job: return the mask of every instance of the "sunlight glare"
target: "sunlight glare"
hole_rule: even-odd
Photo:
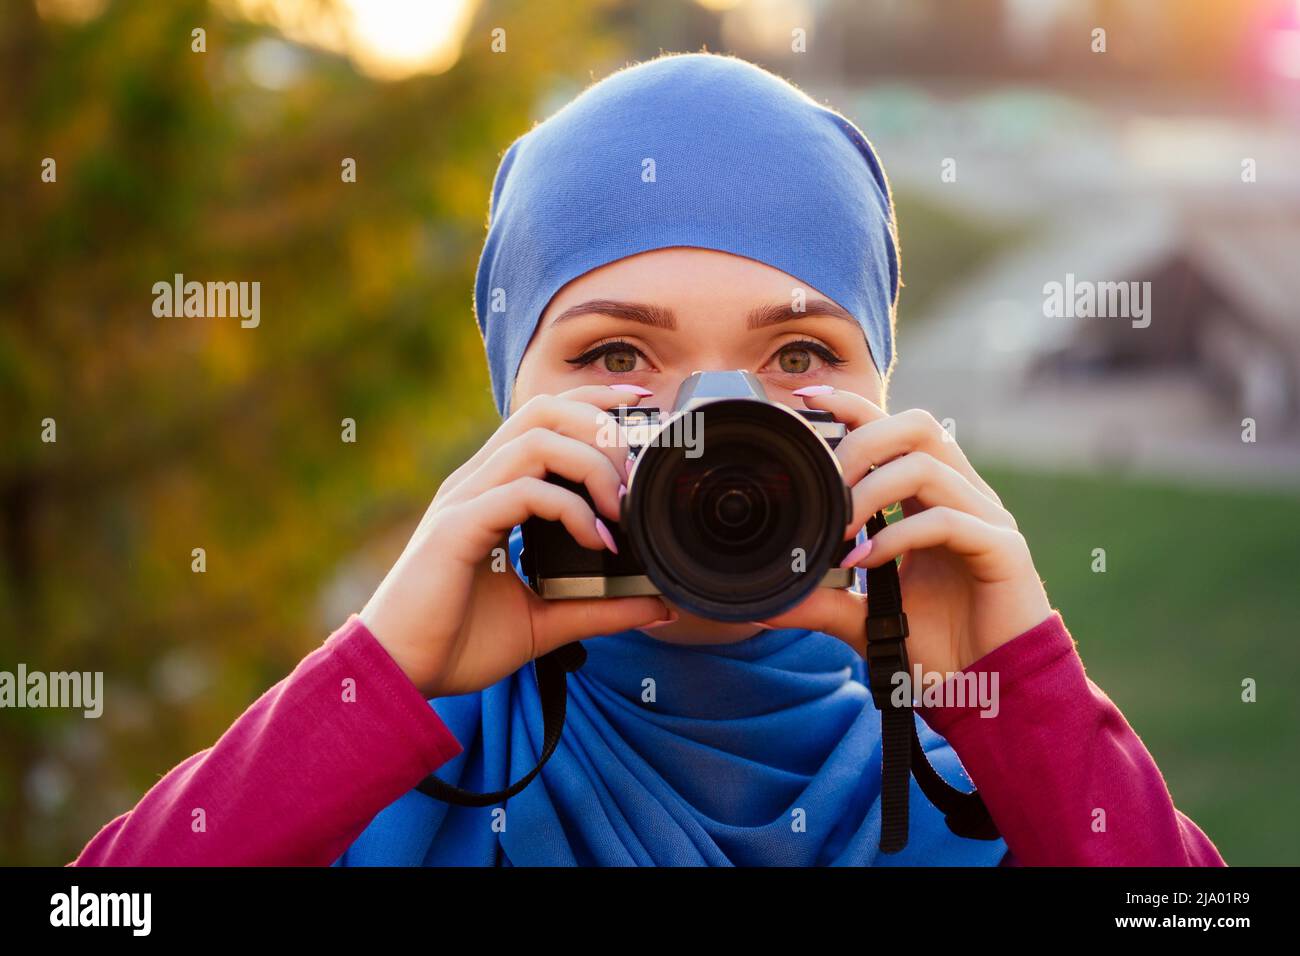
[[[394,80],[421,73],[440,73],[450,68],[460,56],[462,41],[480,0],[265,0],[217,0],[223,7],[244,17],[273,25],[291,40],[348,55],[361,71],[380,79]]]
[[[397,76],[419,72],[441,72],[451,66],[459,56],[461,43],[472,4],[464,0],[343,0],[351,17],[357,54],[369,61],[362,66],[379,75]]]

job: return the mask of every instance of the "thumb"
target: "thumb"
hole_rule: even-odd
[[[663,601],[655,596],[608,599],[604,598],[545,601],[534,620],[535,653],[539,656],[556,648],[580,639],[611,634],[676,618]]]
[[[778,628],[803,628],[828,634],[842,640],[860,654],[866,653],[866,596],[857,592],[827,588],[817,588],[800,604],[791,610],[760,622]]]

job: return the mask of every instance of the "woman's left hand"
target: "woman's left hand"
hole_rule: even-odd
[[[908,657],[925,672],[957,672],[1047,618],[1052,610],[1023,536],[991,487],[976,473],[962,451],[930,413],[917,409],[890,415],[861,395],[838,391],[804,396],[808,407],[827,411],[851,429],[835,451],[852,491],[853,514],[844,538],[852,538],[872,514],[900,502],[904,516],[870,539],[870,549],[855,561],[857,567],[876,567],[902,556],[899,572],[904,608],[909,621]],[[835,635],[863,653],[866,641],[865,594],[820,587],[796,609],[760,623],[773,627],[802,627]]]

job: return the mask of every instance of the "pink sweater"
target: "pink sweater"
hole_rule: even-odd
[[[71,865],[330,865],[351,845],[376,814],[464,749],[358,617],[354,616],[284,678],[253,703],[212,747],[187,758],[158,782],[135,807],[102,827]],[[977,705],[917,709],[929,726],[948,740],[980,791],[1009,848],[1003,865],[1225,865],[1214,845],[1192,821],[1176,809],[1156,763],[1112,701],[1087,676],[1058,612],[972,665],[967,671],[998,671],[1000,711],[996,719],[981,718]]]

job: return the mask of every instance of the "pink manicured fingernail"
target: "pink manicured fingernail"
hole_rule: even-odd
[[[868,539],[853,548],[840,563],[840,568],[848,568],[854,566],[869,554],[872,549],[874,542],[872,539]]]
[[[621,483],[620,484],[618,492],[618,497],[620,501],[627,493],[627,489],[625,484]]]
[[[633,393],[642,396],[651,396],[653,392],[638,385],[626,383],[619,383],[608,386],[613,389]]]
[[[830,385],[813,385],[794,390],[791,394],[802,397],[807,396],[814,396],[830,394],[836,390]]]
[[[598,516],[595,520],[596,530],[605,546],[614,554],[618,554],[618,549],[610,532],[607,527]]]

